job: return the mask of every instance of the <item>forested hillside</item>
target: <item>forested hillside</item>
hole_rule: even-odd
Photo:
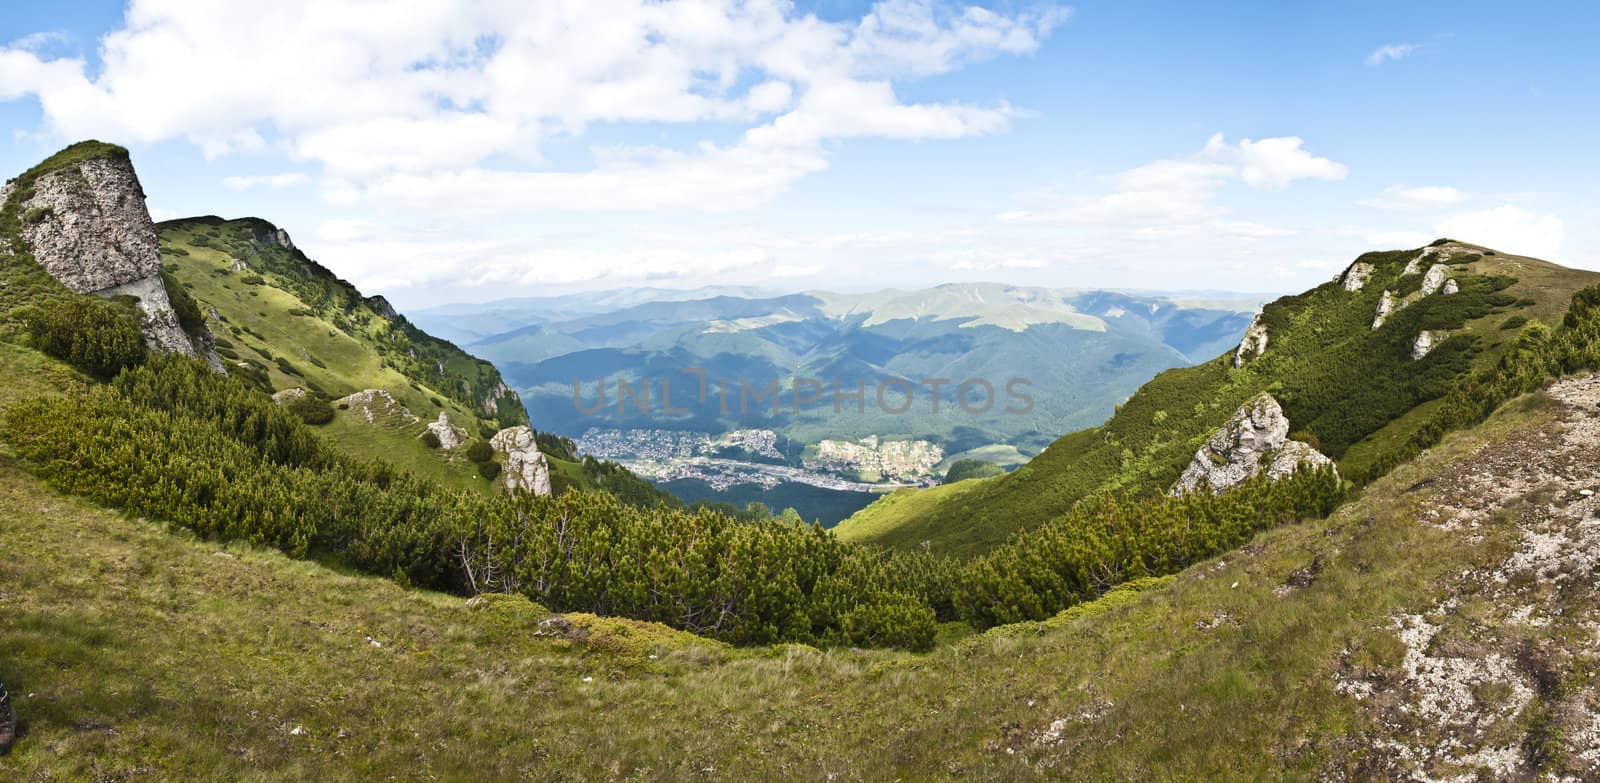
[[[1600,280],[1600,275],[1444,239],[1429,248],[1365,254],[1340,278],[1307,292],[1268,303],[1257,323],[1266,333],[1265,350],[1235,366],[1234,351],[1196,366],[1164,371],[1122,404],[1106,424],[1061,437],[1025,466],[1007,475],[916,491],[898,490],[864,509],[838,527],[841,539],[931,550],[964,558],[988,551],[1017,531],[1031,529],[1067,512],[1076,502],[1108,490],[1145,498],[1168,490],[1200,446],[1245,401],[1265,390],[1280,399],[1293,429],[1292,438],[1314,444],[1337,461],[1344,476],[1361,484],[1410,454],[1407,444],[1438,415],[1441,400],[1471,374],[1494,366],[1531,323],[1553,324],[1561,319],[1574,292]],[[1405,303],[1374,328],[1379,303]],[[1412,358],[1423,333],[1432,340],[1430,351]],[[1424,296],[1423,286],[1435,265],[1435,289]]]

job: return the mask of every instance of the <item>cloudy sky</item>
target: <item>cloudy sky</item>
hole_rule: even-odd
[[[1324,280],[1365,249],[1416,246],[1444,234],[1574,265],[1600,268],[1600,165],[1596,164],[1600,15],[1585,4],[1333,3],[1050,2],[611,0],[277,0],[259,5],[207,0],[0,1],[0,169],[14,175],[69,141],[94,137],[130,146],[157,219],[198,214],[264,217],[288,229],[302,248],[339,273],[405,307],[597,288],[738,283],[785,289],[906,287],[969,279],[1061,286],[1290,292]]]

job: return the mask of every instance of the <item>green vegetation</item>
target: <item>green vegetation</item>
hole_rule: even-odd
[[[89,375],[104,379],[113,377],[123,370],[144,361],[147,350],[135,307],[123,302],[88,296],[71,295],[62,297],[33,312],[28,319],[28,329],[34,345],[45,353],[65,361]]]
[[[1156,496],[1171,486],[1202,442],[1250,397],[1267,390],[1279,399],[1298,437],[1318,442],[1325,453],[1339,460],[1343,475],[1365,483],[1412,452],[1406,443],[1423,423],[1414,412],[1452,392],[1462,380],[1495,365],[1516,340],[1516,333],[1499,328],[1509,315],[1550,322],[1561,318],[1574,291],[1595,283],[1600,276],[1518,256],[1469,253],[1451,272],[1461,291],[1424,297],[1417,291],[1409,305],[1390,316],[1381,329],[1370,328],[1381,293],[1419,287],[1422,274],[1400,274],[1419,250],[1366,254],[1359,259],[1375,268],[1363,290],[1350,293],[1336,282],[1268,304],[1261,315],[1270,337],[1268,351],[1236,370],[1228,354],[1200,365],[1162,372],[1125,402],[1103,426],[1063,436],[1024,466],[1006,475],[910,493],[896,492],[862,510],[836,528],[842,539],[910,549],[929,545],[934,552],[972,558],[1005,543],[1015,532],[1039,527],[1085,499],[1110,491],[1136,498]],[[1410,359],[1412,343],[1421,330],[1449,330],[1449,336],[1420,361]]]
[[[652,620],[741,644],[784,640],[925,648],[933,641],[935,614],[921,598],[890,588],[875,560],[849,551],[824,530],[795,523],[744,524],[716,513],[628,507],[609,495],[571,491],[554,498],[485,495],[451,490],[378,463],[357,461],[333,449],[290,413],[239,380],[215,375],[195,360],[163,356],[118,376],[115,383],[69,399],[41,398],[16,404],[6,414],[6,432],[16,451],[46,482],[106,505],[174,522],[211,538],[272,546],[297,556],[313,556],[410,584],[462,592],[520,592],[551,607]]]
[[[334,410],[328,401],[316,395],[308,393],[289,400],[284,407],[303,422],[309,425],[323,425],[332,421],[335,415]]]
[[[1327,519],[1270,529],[1243,550],[1168,578],[1137,581],[1047,620],[997,628],[925,654],[784,646],[731,649],[650,624],[572,614],[568,633],[540,627],[548,611],[516,595],[474,602],[348,574],[238,543],[216,544],[61,496],[0,458],[0,544],[7,605],[0,649],[15,650],[4,673],[29,732],[2,763],[16,779],[500,779],[1177,780],[1369,779],[1375,776],[1370,745],[1389,730],[1334,688],[1345,661],[1371,661],[1377,677],[1394,654],[1391,614],[1426,611],[1461,569],[1493,567],[1517,539],[1515,527],[1497,522],[1466,536],[1417,522],[1415,507],[1436,500],[1434,489],[1415,485],[1495,450],[1507,434],[1537,430],[1548,413],[1538,405],[1508,405],[1481,427],[1451,436],[1425,457],[1368,486],[1361,497]],[[23,355],[0,353],[9,384],[22,376]],[[1314,564],[1315,578],[1286,591],[1286,583]]]
[[[1102,496],[1093,502],[1077,504],[1069,513],[1016,536],[1013,540],[968,564],[954,593],[961,617],[978,628],[1048,618],[1076,604],[1095,599],[1118,585],[1141,578],[1167,575],[1242,544],[1266,528],[1329,514],[1343,498],[1343,483],[1331,467],[1302,472],[1278,482],[1258,479],[1219,495],[1201,492],[1137,501]]]
[[[943,481],[945,485],[969,479],[994,477],[1005,474],[1005,470],[998,465],[980,460],[965,459],[954,462],[946,472]]]

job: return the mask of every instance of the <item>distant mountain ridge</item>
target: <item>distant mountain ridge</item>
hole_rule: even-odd
[[[457,305],[414,312],[415,322],[438,334],[481,334],[463,347],[496,363],[527,404],[535,421],[575,437],[590,427],[656,427],[718,432],[745,427],[773,428],[793,439],[814,443],[823,438],[867,436],[933,438],[953,453],[996,443],[1040,447],[1058,434],[1094,422],[1150,375],[1218,353],[1237,341],[1262,299],[1259,295],[1193,301],[1111,291],[1014,286],[997,283],[956,283],[921,289],[849,293],[822,291],[753,296],[722,288],[682,292],[643,289],[486,303],[478,313]],[[778,413],[742,415],[704,409],[673,417],[609,411],[580,416],[573,405],[573,382],[589,389],[589,400],[600,382],[646,383],[656,401],[668,390],[660,382],[688,368],[703,370],[708,379],[762,386],[801,377],[851,387],[864,380],[870,397],[880,379],[948,379],[938,417],[931,414],[931,390],[920,389],[922,406],[897,417],[850,409],[834,412],[829,388],[812,412],[795,412],[792,389],[784,391]],[[998,389],[1018,377],[1027,381],[1037,404],[1030,416],[971,415],[959,410],[953,395],[963,379],[982,379]],[[506,328],[483,335],[493,318]],[[675,381],[674,397],[687,379]]]

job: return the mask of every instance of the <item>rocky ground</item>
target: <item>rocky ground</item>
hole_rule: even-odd
[[[1438,602],[1417,612],[1397,611],[1388,619],[1399,644],[1393,665],[1377,667],[1342,660],[1337,677],[1339,692],[1361,703],[1384,729],[1384,736],[1367,738],[1381,762],[1374,776],[1429,781],[1532,780],[1531,770],[1542,769],[1554,780],[1596,780],[1600,775],[1600,692],[1594,674],[1600,667],[1600,486],[1600,375],[1560,381],[1548,390],[1557,412],[1547,423],[1481,447],[1473,457],[1414,487],[1420,521],[1488,545],[1497,555],[1482,567],[1466,568],[1442,585]]]

